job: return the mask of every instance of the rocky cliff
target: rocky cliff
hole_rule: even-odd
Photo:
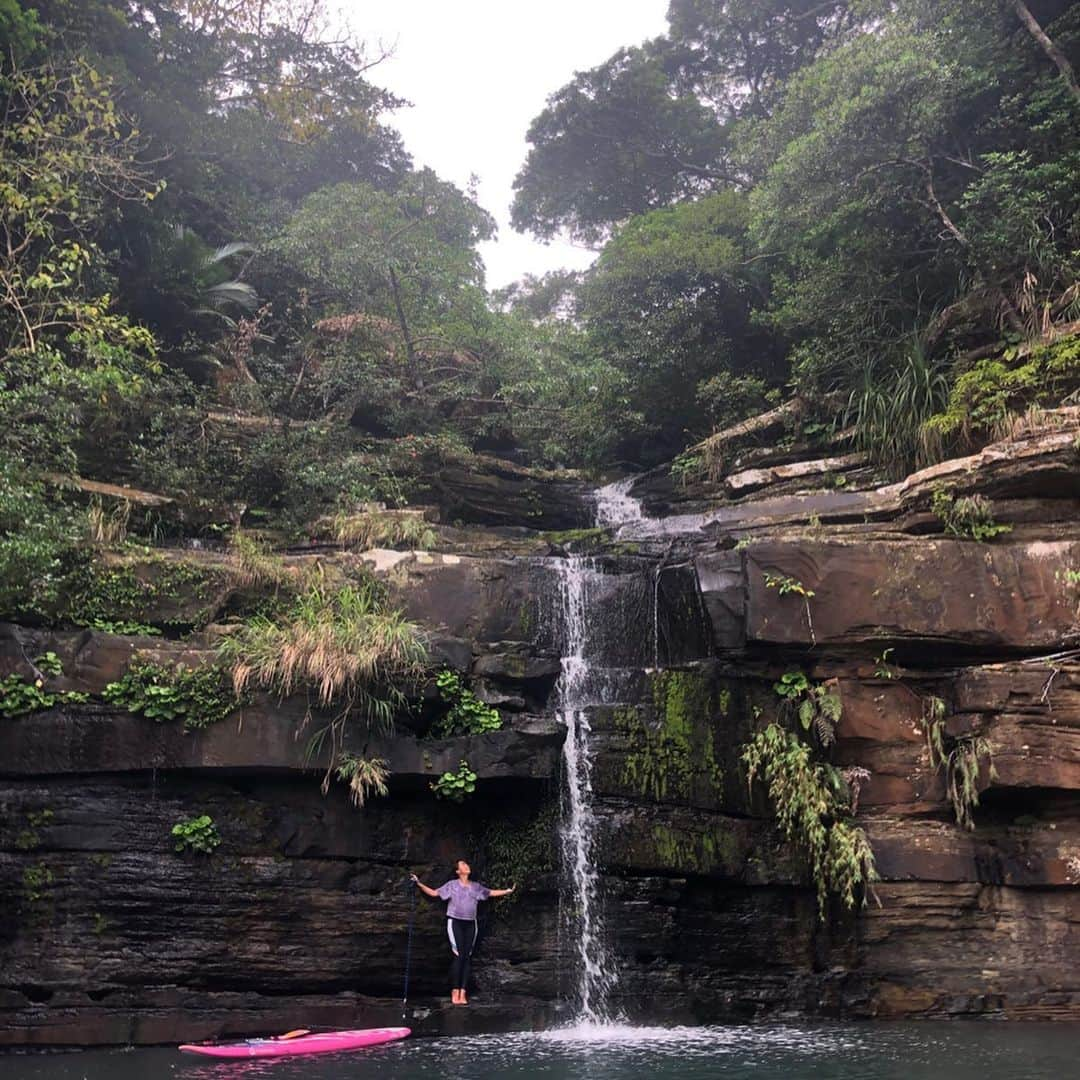
[[[733,446],[699,478],[682,483],[660,470],[631,487],[651,517],[602,533],[538,534],[544,485],[514,474],[515,493],[528,482],[528,518],[515,517],[490,478],[457,509],[482,528],[436,526],[431,552],[292,550],[290,563],[365,561],[412,618],[427,627],[433,664],[457,670],[504,715],[503,730],[471,738],[433,739],[424,733],[430,685],[391,736],[350,729],[345,748],[389,762],[390,794],[354,809],[340,782],[321,792],[328,750],[308,746],[305,702],[255,695],[230,717],[200,731],[124,713],[99,696],[140,655],[162,664],[203,662],[243,594],[223,554],[162,551],[118,557],[132,611],[164,638],[7,626],[0,638],[0,674],[35,678],[34,658],[53,653],[64,674],[51,687],[88,696],[0,721],[0,1036],[4,1045],[168,1042],[233,1032],[378,1022],[398,1016],[412,903],[407,870],[443,879],[461,853],[500,885],[515,877],[524,888],[515,900],[492,905],[478,962],[476,1006],[465,1019],[436,1006],[447,972],[439,905],[418,901],[409,1002],[418,1028],[551,1023],[572,986],[569,946],[560,937],[556,840],[562,731],[552,712],[562,644],[553,569],[568,549],[585,545],[612,585],[596,616],[606,663],[622,674],[610,703],[590,708],[605,912],[619,971],[616,1005],[629,1013],[702,1020],[795,1013],[873,1017],[968,1016],[1080,1018],[1080,671],[1077,657],[1080,481],[1076,416],[1065,412],[1017,438],[894,484],[880,484],[861,458]],[[763,792],[749,790],[740,756],[750,735],[779,710],[775,683],[796,669],[841,699],[832,762],[864,770],[856,808],[882,876],[862,910],[820,912],[799,849],[782,842]],[[973,829],[958,823],[949,766],[933,756],[934,737],[945,753],[975,747]],[[221,844],[210,856],[174,851],[173,823],[207,813],[219,827]],[[465,759],[477,775],[477,792],[461,804],[434,799],[429,782]],[[979,521],[1011,529],[974,541],[948,506],[979,495]],[[562,487],[548,516],[561,525],[588,516]]]

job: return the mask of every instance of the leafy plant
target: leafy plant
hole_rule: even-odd
[[[438,798],[443,798],[456,802],[462,802],[470,795],[475,792],[477,776],[464,759],[456,772],[446,771],[435,781],[428,785]]]
[[[774,684],[774,692],[783,699],[790,701],[796,700],[809,690],[810,684],[805,674],[801,671],[791,671],[782,675],[780,681]]]
[[[705,463],[701,454],[691,451],[685,451],[674,458],[670,466],[670,473],[673,479],[683,487],[687,486],[705,472]]]
[[[144,636],[162,636],[161,629],[139,621],[118,619],[108,619],[95,616],[83,624],[89,628],[108,634],[117,635]]]
[[[812,685],[803,672],[796,670],[784,674],[778,683],[774,684],[774,691],[783,701],[787,707],[794,710],[804,731],[813,732],[822,748],[828,748],[835,740],[835,728],[842,714],[842,702],[838,695],[832,692],[827,684]]]
[[[385,760],[381,758],[369,759],[350,754],[342,754],[336,767],[337,780],[348,784],[351,802],[358,808],[362,808],[371,796],[385,797],[388,793],[387,780],[390,774]]]
[[[148,662],[135,662],[119,680],[108,684],[103,691],[104,701],[157,722],[182,720],[185,731],[202,729],[228,717],[240,704],[240,700],[226,685],[222,670],[214,665],[192,669],[180,664],[170,668]]]
[[[447,669],[438,673],[435,681],[442,699],[449,707],[448,712],[432,727],[432,735],[436,737],[449,737],[461,735],[479,735],[498,730],[502,727],[502,717],[497,709],[481,701],[463,682],[457,673]]]
[[[221,839],[212,818],[204,814],[197,817],[183,819],[172,826],[171,834],[175,839],[174,850],[179,853],[190,851],[198,852],[209,855],[220,845]]]
[[[956,499],[950,491],[940,486],[934,489],[931,500],[931,511],[942,523],[947,534],[980,542],[984,542],[1011,531],[1011,526],[994,522],[991,503],[984,497],[977,494]]]
[[[810,605],[810,599],[815,596],[815,592],[807,587],[800,581],[793,577],[765,571],[763,576],[766,588],[771,589],[775,588],[780,596],[797,595],[803,599],[809,633],[812,644],[816,644],[816,640],[812,620]]]
[[[880,655],[875,658],[875,664],[874,677],[879,679],[892,680],[899,677],[899,673],[896,667],[890,660],[890,655],[895,652],[895,648],[889,647],[884,650]]]
[[[61,704],[82,704],[89,700],[89,694],[75,691],[55,692],[46,689],[45,676],[62,676],[62,665],[55,652],[50,651],[35,659],[33,666],[38,674],[32,681],[16,673],[11,674],[0,680],[0,716],[10,718],[51,709]]]
[[[871,847],[863,830],[854,824],[851,815],[852,792],[841,773],[828,763],[813,761],[811,747],[775,722],[755,735],[742,754],[751,788],[758,777],[766,784],[779,827],[787,840],[805,853],[817,894],[819,917],[825,920],[829,895],[836,895],[848,910],[865,901],[867,891],[878,878]]]

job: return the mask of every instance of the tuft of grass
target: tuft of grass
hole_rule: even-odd
[[[390,774],[386,760],[381,758],[368,759],[350,754],[343,754],[339,760],[336,770],[337,779],[347,784],[351,802],[358,808],[362,808],[371,796],[385,797],[389,790],[387,782]],[[324,794],[328,788],[324,782]]]
[[[339,543],[365,550],[378,547],[413,550],[430,548],[437,542],[436,534],[419,511],[396,511],[381,509],[370,509],[352,513],[342,512],[320,523],[320,528]]]
[[[127,537],[131,508],[130,502],[125,499],[119,500],[109,510],[105,508],[99,496],[92,496],[87,513],[87,525],[90,542],[107,547],[114,547],[122,544]]]
[[[238,529],[232,533],[230,541],[230,553],[235,563],[233,577],[237,584],[246,588],[272,588],[276,590],[296,585],[297,575],[289,569],[281,557],[273,553],[268,544]]]
[[[923,425],[944,406],[949,396],[949,382],[945,367],[930,357],[919,341],[915,339],[900,356],[890,356],[863,368],[861,384],[851,391],[842,421],[844,426],[854,428],[856,447],[868,453],[874,462],[897,477],[914,466],[927,464],[936,459],[937,449],[928,442]]]
[[[426,653],[417,629],[400,611],[383,609],[378,589],[372,581],[333,590],[317,581],[297,597],[280,621],[260,615],[252,617],[239,632],[224,640],[220,648],[223,661],[229,666],[237,695],[259,687],[285,697],[305,689],[312,693],[319,707],[340,706],[340,721],[357,712],[370,723],[390,727],[394,710],[403,700],[394,683],[420,675]]]

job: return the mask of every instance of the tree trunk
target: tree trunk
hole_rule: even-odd
[[[1057,67],[1075,99],[1080,103],[1080,90],[1074,70],[1067,59],[1045,32],[1023,0],[1011,0],[1012,6],[1021,21],[1032,36]]]
[[[418,359],[415,347],[406,317],[397,276],[392,265],[388,269],[399,325],[402,333],[405,345],[409,374],[415,390],[423,390],[424,384],[419,367]]]

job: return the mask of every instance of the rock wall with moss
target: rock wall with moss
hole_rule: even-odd
[[[846,486],[797,480],[781,455],[750,495],[739,494],[740,457],[697,487],[652,473],[639,481],[646,504],[692,515],[662,534],[537,533],[524,519],[507,527],[443,525],[430,512],[421,551],[315,540],[289,547],[204,551],[124,546],[96,553],[81,584],[57,608],[0,630],[0,906],[0,1042],[6,1045],[155,1043],[306,1025],[355,1026],[399,1017],[409,924],[415,916],[410,993],[413,1026],[429,1031],[549,1024],[567,1012],[573,956],[561,926],[557,845],[562,730],[553,713],[561,647],[555,563],[583,544],[611,587],[600,599],[602,652],[622,675],[613,704],[590,708],[604,908],[619,975],[615,1006],[631,1015],[699,1020],[777,1015],[1078,1018],[1080,933],[1080,527],[1076,416],[1066,412],[1054,424],[890,485],[863,471]],[[392,732],[351,721],[337,730],[311,690],[284,695],[258,684],[235,696],[221,645],[257,620],[284,620],[314,580],[323,591],[374,583],[385,609],[400,608],[425,640],[425,671],[403,690]],[[773,723],[812,750],[813,774],[837,786],[819,823],[829,831],[842,816],[870,842],[877,872],[850,910],[833,894],[820,906],[805,837],[779,827],[767,783],[748,784],[746,748]],[[469,1019],[442,1006],[447,957],[440,908],[409,891],[410,869],[437,884],[463,855],[494,885],[519,882],[520,895],[489,907]],[[475,702],[498,710],[501,728],[436,736],[450,708],[434,677],[452,670]],[[345,758],[383,762],[388,793],[369,791],[362,807],[333,767]],[[944,514],[941,493],[1001,528],[977,541]],[[466,763],[472,778],[461,802],[432,790]]]

